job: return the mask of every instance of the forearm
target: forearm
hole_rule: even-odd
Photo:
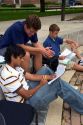
[[[26,72],[25,76],[26,80],[36,81],[40,81],[42,79],[43,75],[34,74],[30,74]]]
[[[40,44],[38,41],[35,45],[35,42],[33,45],[38,48],[45,48],[41,45],[43,44]]]
[[[27,51],[30,52],[34,52],[41,53],[41,52],[40,48],[28,46],[29,45],[19,44],[18,45],[23,48]]]
[[[68,44],[75,44],[76,42],[76,41],[69,39],[64,39],[64,42]]]
[[[16,92],[25,99],[27,99],[34,95],[42,86],[40,83],[39,86],[38,84],[35,88],[27,90],[26,90],[23,88]]]

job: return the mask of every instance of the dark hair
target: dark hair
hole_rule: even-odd
[[[11,58],[12,56],[16,58],[19,56],[21,57],[25,56],[26,52],[25,51],[23,48],[15,45],[12,45],[8,47],[6,51],[4,56],[5,58],[5,62],[7,63],[11,63]]]
[[[29,16],[28,16],[25,22],[25,23],[27,26],[27,28],[35,28],[33,29],[37,30],[41,29],[41,22],[38,16],[36,15],[31,15]]]
[[[58,25],[54,24],[52,24],[51,26],[50,24],[49,31],[55,32],[53,31],[60,31],[60,29]]]

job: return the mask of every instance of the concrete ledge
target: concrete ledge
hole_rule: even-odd
[[[61,125],[62,123],[61,122],[62,118],[63,104],[63,100],[60,98],[58,98],[58,99],[52,102],[49,107],[47,116],[46,120],[45,125]],[[68,72],[67,70],[61,78],[67,82],[70,82],[71,78],[72,78],[76,71],[74,70],[68,70]],[[81,46],[77,49],[82,53],[83,51],[83,46]]]
[[[63,100],[60,98],[58,98],[58,99],[52,102],[49,107],[47,116],[46,120],[45,125],[61,125],[62,114]],[[74,74],[75,72],[75,70],[69,70],[68,72],[67,70],[61,78],[67,82],[69,82]]]

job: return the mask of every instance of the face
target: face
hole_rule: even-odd
[[[12,57],[12,61],[14,66],[16,67],[17,66],[21,66],[21,64],[24,60],[24,57],[23,56],[19,56],[16,58]]]
[[[33,28],[27,28],[26,23],[24,26],[24,29],[26,33],[29,37],[33,36],[37,31]]]
[[[58,35],[59,31],[53,31],[55,32],[50,32],[50,34],[52,38],[56,38]]]

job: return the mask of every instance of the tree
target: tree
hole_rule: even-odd
[[[65,19],[65,8],[66,0],[62,0],[61,11],[61,21],[64,21]]]
[[[45,12],[45,0],[40,0],[40,12]]]

